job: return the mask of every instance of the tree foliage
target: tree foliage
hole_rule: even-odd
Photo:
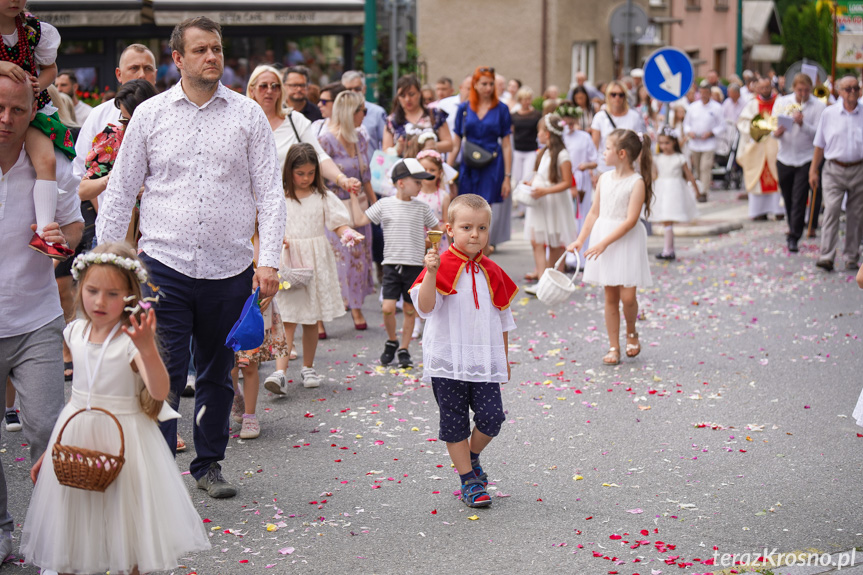
[[[829,72],[831,68],[832,50],[832,26],[831,15],[828,10],[823,10],[818,14],[815,3],[811,1],[801,2],[794,0],[788,0],[776,6],[785,5],[782,21],[783,35],[774,35],[771,41],[785,46],[784,58],[776,68],[781,73],[793,63],[804,58],[816,61]]]

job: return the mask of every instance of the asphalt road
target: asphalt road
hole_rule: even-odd
[[[862,432],[849,417],[861,388],[860,305],[863,297],[850,272],[823,273],[815,268],[816,242],[804,241],[797,256],[784,249],[784,223],[747,223],[742,231],[719,237],[679,241],[676,263],[652,263],[654,286],[639,293],[643,353],[613,369],[600,364],[606,349],[602,291],[581,285],[570,303],[551,309],[531,297],[518,297],[513,308],[519,328],[510,337],[513,380],[502,388],[509,421],[482,456],[494,501],[490,509],[471,511],[452,495],[459,486],[443,444],[437,441],[437,410],[430,388],[417,381],[418,373],[382,369],[376,365],[385,337],[376,303],[367,299],[368,332],[355,332],[348,315],[327,326],[330,338],[320,344],[316,365],[328,379],[315,391],[294,383],[287,398],[272,398],[263,388],[259,409],[262,437],[248,442],[232,438],[224,465],[226,476],[240,487],[237,498],[212,501],[185,476],[192,498],[211,535],[212,551],[185,559],[177,574],[308,573],[428,573],[432,572],[638,574],[721,572],[705,563],[717,553],[762,554],[764,549],[788,552],[810,549],[832,553],[861,546]],[[30,492],[23,436],[4,432],[0,455],[9,483],[11,513],[22,522]],[[527,245],[516,240],[502,246],[495,259],[516,279],[533,267]],[[191,401],[182,400],[181,435],[191,438]],[[2,570],[30,574],[37,569],[7,565]],[[178,456],[179,469],[186,470],[192,455]],[[299,382],[299,362],[293,363],[289,374]],[[651,256],[658,251],[657,239],[651,239]]]

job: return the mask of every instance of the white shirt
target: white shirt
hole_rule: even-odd
[[[840,100],[836,104],[828,106],[821,115],[814,140],[814,146],[822,148],[824,152],[824,158],[828,160],[837,160],[847,164],[863,160],[863,108],[858,104],[852,112],[848,112],[844,107],[844,103]]]
[[[27,247],[33,233],[30,227],[36,220],[33,192],[36,175],[28,155],[22,150],[17,161],[7,174],[0,172],[0,247],[0,310],[0,339],[34,332],[62,315],[62,311],[54,275],[54,267],[51,259]],[[55,149],[58,187],[63,190],[59,195],[54,219],[61,227],[76,222],[83,222],[77,190],[78,179],[72,175],[71,165],[64,155]]]
[[[571,130],[564,125],[563,134],[563,141],[572,163],[572,169],[576,183],[576,189],[582,191],[586,192],[590,191],[592,182],[589,174],[589,170],[578,170],[578,166],[583,163],[594,163],[598,161],[597,151],[590,136],[586,131],[580,130]]]
[[[281,174],[283,171],[286,158],[291,146],[298,143],[296,135],[300,135],[300,141],[311,144],[315,149],[320,163],[331,158],[323,149],[318,141],[312,122],[299,112],[289,109],[289,114],[278,128],[273,132],[278,158],[278,166]],[[293,120],[293,128],[291,123]]]
[[[590,128],[600,132],[600,141],[598,149],[598,163],[597,172],[603,172],[613,169],[607,167],[604,160],[605,144],[606,139],[609,134],[616,129],[627,129],[632,130],[638,133],[645,133],[646,127],[642,115],[632,109],[628,109],[624,116],[613,116],[614,125],[612,125],[609,113],[604,109],[595,114]]]
[[[75,105],[74,110],[76,118],[78,125],[83,125],[86,121],[93,109],[93,107],[89,105],[84,102],[79,100]]]
[[[84,122],[79,121],[81,128],[75,146],[76,156],[72,165],[73,173],[79,181],[86,175],[85,161],[95,138],[109,123],[117,124],[121,114],[120,110],[114,105],[114,98],[94,107]]]
[[[387,117],[386,110],[378,104],[366,101],[365,105],[367,113],[362,122],[362,127],[366,129],[369,136],[370,136],[369,143],[373,150],[382,149],[382,140],[386,125]]]
[[[55,63],[58,49],[61,41],[61,36],[58,30],[52,25],[40,20],[40,39],[34,50],[34,59],[37,66],[48,66]],[[4,44],[10,47],[17,45],[18,39],[18,35],[17,30],[9,34],[2,35],[2,40]]]
[[[816,98],[810,95],[809,99],[802,105],[803,125],[794,124],[790,131],[788,130],[777,138],[779,146],[777,160],[786,166],[799,167],[812,161],[814,150],[813,142],[821,115],[826,106]],[[790,107],[797,104],[796,95],[792,93],[776,99],[773,108],[773,115],[792,115]]]
[[[738,99],[736,104],[730,97],[725,99],[721,105],[723,111],[724,119],[728,122],[735,124],[747,101],[741,94]]]
[[[97,235],[99,242],[124,240],[136,197],[142,184],[146,187],[141,200],[139,248],[160,262],[186,276],[198,279],[221,279],[237,276],[252,263],[256,213],[260,239],[259,266],[278,268],[285,227],[286,208],[273,133],[261,107],[254,101],[219,84],[213,97],[200,108],[186,97],[181,84],[140,104],[128,125],[97,220]]]
[[[482,271],[478,270],[475,278],[479,305],[477,310],[473,293],[473,275],[466,264],[455,287],[457,292],[445,297],[435,290],[435,305],[430,313],[421,312],[418,303],[414,306],[419,316],[426,320],[423,337],[423,382],[430,383],[432,377],[453,379],[458,381],[503,383],[508,381],[506,355],[502,332],[511,332],[516,326],[510,307],[500,312],[492,303],[488,283]],[[418,302],[420,284],[410,290],[413,301]]]
[[[689,105],[683,124],[683,130],[686,135],[695,134],[695,138],[688,140],[690,150],[694,152],[705,152],[714,151],[717,146],[716,137],[721,136],[725,129],[724,117],[721,105],[712,99],[705,105],[700,99]],[[705,140],[700,137],[708,131],[714,135]]]
[[[459,93],[456,93],[455,95],[442,99],[437,102],[436,108],[447,113],[448,115],[446,120],[451,133],[454,133],[457,111],[461,101]]]

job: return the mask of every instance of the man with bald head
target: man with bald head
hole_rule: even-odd
[[[54,423],[65,402],[63,383],[62,334],[65,324],[51,260],[32,250],[0,249],[0,345],[0,397],[4,397],[7,379],[11,379],[17,391],[24,433],[29,442],[31,463],[35,463],[46,449]],[[32,87],[6,76],[0,76],[0,217],[0,246],[24,245],[35,229],[36,216],[33,194],[36,172],[24,148],[25,134],[37,110]],[[74,248],[80,239],[83,227],[79,201],[76,192],[78,179],[73,177],[69,160],[55,149],[59,195],[53,222],[44,227],[44,240]],[[3,469],[0,463],[0,563],[11,554],[14,522],[7,509],[7,488]]]
[[[809,170],[809,184],[812,189],[816,189],[818,184],[818,167],[825,159],[822,176],[824,209],[820,254],[816,266],[827,271],[833,270],[836,253],[842,202],[847,192],[845,245],[843,251],[846,269],[856,272],[859,267],[860,243],[863,236],[863,111],[858,101],[861,94],[861,88],[856,76],[847,76],[838,81],[839,100],[825,109],[821,115],[815,135],[813,157]]]
[[[74,173],[80,180],[86,173],[85,162],[87,155],[92,147],[93,140],[105,127],[109,123],[116,123],[121,115],[112,98],[94,108],[82,126],[75,147],[77,156],[73,164]],[[130,44],[121,54],[118,66],[115,71],[116,79],[120,85],[135,79],[144,79],[155,86],[157,69],[155,58],[150,49],[141,44]]]

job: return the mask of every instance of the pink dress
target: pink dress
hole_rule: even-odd
[[[441,222],[446,222],[445,214],[443,214],[443,204],[444,196],[448,194],[444,189],[440,188],[433,194],[429,194],[421,191],[415,198],[429,205],[437,218]],[[449,239],[446,233],[442,236],[439,248],[441,254],[447,250],[449,245]]]

